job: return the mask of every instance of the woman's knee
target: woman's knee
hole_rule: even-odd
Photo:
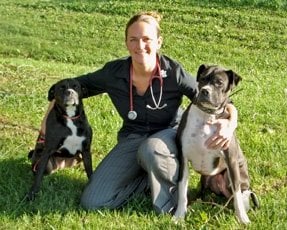
[[[137,153],[137,159],[140,165],[147,171],[148,171],[157,166],[159,159],[160,157],[161,159],[164,155],[166,156],[170,155],[170,151],[168,150],[166,146],[160,138],[152,137],[144,141],[140,146]]]
[[[143,142],[139,148],[137,157],[140,165],[148,172],[152,171],[155,174],[159,176],[164,177],[169,180],[175,180],[172,178],[176,177],[178,169],[177,150],[175,142],[175,136],[173,132],[166,132],[161,135],[154,135],[150,137]]]
[[[139,160],[148,161],[152,160],[155,156],[154,153],[156,153],[169,157],[175,157],[177,154],[177,150],[175,140],[176,131],[172,129],[168,129],[159,132],[149,137],[140,145],[138,150],[137,157]]]
[[[94,193],[92,192],[90,186],[89,188],[89,184],[84,190],[81,196],[80,204],[83,209],[88,210],[94,210],[102,208],[99,202],[99,196],[98,199],[94,199],[96,198]]]

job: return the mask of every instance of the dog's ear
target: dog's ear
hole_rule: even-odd
[[[239,75],[231,70],[227,70],[229,71],[226,71],[227,75],[228,75],[230,88],[232,90],[235,86],[239,85],[238,84],[242,79]]]
[[[55,98],[55,85],[56,84],[52,85],[53,86],[49,89],[48,94],[48,100],[51,101]]]
[[[197,79],[196,80],[198,81],[200,76],[208,67],[208,65],[204,64],[200,65],[200,66],[197,73]]]

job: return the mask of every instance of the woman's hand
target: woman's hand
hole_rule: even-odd
[[[228,119],[218,119],[212,122],[208,123],[211,124],[217,127],[216,132],[209,138],[206,140],[205,145],[210,149],[219,149],[224,150],[228,148],[232,137],[235,130],[237,126],[237,111],[233,104],[228,104],[226,110],[227,108],[227,111],[230,115]]]

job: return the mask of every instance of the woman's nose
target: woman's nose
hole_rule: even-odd
[[[144,48],[146,44],[145,43],[143,40],[144,39],[138,39],[138,47],[142,49],[143,48]]]

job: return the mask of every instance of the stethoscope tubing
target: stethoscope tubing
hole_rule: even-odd
[[[152,98],[154,104],[154,108],[150,105],[146,105],[146,108],[153,110],[162,109],[168,105],[166,103],[161,106],[160,106],[162,98],[163,90],[163,77],[162,77],[160,65],[158,59],[156,65],[158,66],[157,67],[155,71],[153,71],[152,75],[149,81],[149,86]],[[130,90],[129,94],[130,104],[130,108],[128,114],[128,118],[132,120],[135,120],[137,116],[137,114],[133,107],[133,67],[131,63],[130,70]],[[152,84],[154,79],[158,79],[160,82],[160,94],[157,102],[156,102],[153,90]],[[156,75],[158,72],[158,76]]]

